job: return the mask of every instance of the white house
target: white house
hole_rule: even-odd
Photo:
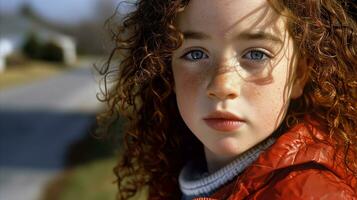
[[[38,37],[40,41],[44,43],[48,42],[52,42],[59,46],[63,51],[64,58],[63,62],[66,64],[71,64],[75,62],[77,58],[76,51],[76,44],[74,39],[67,35],[60,33],[30,19],[23,16],[17,15],[0,15],[1,20],[0,21],[0,73],[5,70],[6,66],[6,57],[15,52],[21,52],[21,50],[25,40],[29,33],[33,33]]]
[[[64,63],[69,64],[73,64],[76,60],[77,59],[76,54],[76,46],[74,40],[66,36],[61,35],[57,35],[57,36],[52,38],[52,39],[56,44],[62,48],[63,52],[64,59]]]
[[[69,36],[52,31],[47,30],[47,31],[38,32],[36,33],[39,38],[43,43],[50,42],[54,43],[55,44],[61,48],[63,52],[63,62],[68,65],[72,64],[76,61],[77,57],[76,50],[76,44],[74,40],[74,39]]]

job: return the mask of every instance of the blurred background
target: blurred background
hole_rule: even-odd
[[[102,66],[106,60],[112,47],[108,33],[103,24],[118,8],[119,14],[114,16],[113,20],[118,20],[133,8],[129,5],[121,4],[122,0],[0,0],[0,200],[110,200],[115,199],[116,188],[114,176],[112,170],[116,162],[117,150],[121,147],[113,141],[94,138],[95,115],[103,110],[103,106],[96,98],[100,88],[99,83],[101,78],[94,69],[94,64],[98,67]]]
[[[96,114],[102,110],[103,105],[97,100],[96,95],[99,91],[99,84],[100,78],[94,69],[94,65],[99,67],[105,62],[112,47],[107,33],[104,27],[104,21],[113,14],[121,0],[63,0],[59,1],[39,0],[0,0],[0,200],[48,200],[97,199],[103,200],[115,198],[116,187],[114,183],[115,179],[112,170],[116,161],[116,144],[107,140],[100,140],[93,137]],[[122,13],[126,12],[126,7],[120,7]]]

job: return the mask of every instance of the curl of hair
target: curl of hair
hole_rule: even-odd
[[[292,102],[287,115],[286,120],[287,125],[290,126],[303,121],[304,115],[308,114],[320,122],[323,126],[327,128],[330,137],[334,139],[336,150],[344,152],[346,169],[350,170],[357,177],[357,165],[356,161],[357,149],[357,40],[357,27],[353,10],[356,9],[356,5],[348,1],[332,0],[271,0],[270,2],[277,11],[287,18],[287,22],[288,30],[293,38],[296,47],[300,55],[310,62],[299,70],[307,80],[302,96]]]
[[[152,0],[148,1],[141,1],[136,4],[136,10],[125,17],[122,24],[117,26],[117,30],[112,31],[112,37],[116,45],[110,56],[109,60],[101,72],[107,85],[109,76],[118,78],[117,83],[109,90],[106,86],[100,100],[107,103],[109,109],[97,117],[98,125],[105,134],[110,131],[120,116],[126,118],[128,126],[125,131],[123,152],[118,164],[114,170],[117,177],[118,189],[118,199],[127,199],[135,195],[139,189],[148,186],[150,199],[174,199],[180,196],[177,181],[178,174],[189,154],[202,150],[200,145],[188,131],[178,112],[175,96],[173,92],[173,78],[171,68],[171,53],[181,45],[182,37],[173,24],[179,9],[186,5],[188,1],[173,1]],[[111,71],[109,66],[112,58],[117,53],[121,60],[120,66],[115,70]],[[187,148],[183,152],[183,143]]]
[[[175,27],[174,22],[178,12],[188,4],[189,0],[174,0],[170,1],[158,0],[142,1],[136,3],[136,10],[125,17],[122,24],[118,25],[112,32],[112,38],[115,43],[115,47],[101,73],[104,77],[105,89],[102,94],[100,100],[107,103],[108,110],[98,115],[97,120],[99,126],[104,133],[110,132],[120,117],[127,120],[124,136],[124,145],[122,154],[114,171],[117,177],[118,189],[118,199],[127,199],[133,196],[141,189],[148,185],[149,191],[149,199],[178,199],[180,195],[178,184],[178,174],[184,163],[190,159],[203,157],[202,145],[190,132],[184,123],[179,114],[173,89],[173,78],[171,68],[171,53],[182,44],[182,35]],[[271,4],[278,12],[287,17],[288,29],[300,54],[312,61],[303,71],[308,80],[302,96],[291,103],[285,122],[289,126],[302,122],[306,113],[323,123],[328,129],[331,137],[338,141],[338,147],[343,149],[346,153],[346,166],[355,173],[357,168],[355,157],[357,150],[357,137],[356,133],[357,125],[357,76],[357,54],[356,23],[346,11],[347,4],[341,3],[348,1],[326,0],[270,0]],[[112,59],[117,54],[121,61],[115,70],[110,70],[109,66]],[[113,75],[117,78],[113,87],[107,88],[108,77]]]

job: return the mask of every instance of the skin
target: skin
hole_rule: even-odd
[[[275,13],[265,0],[191,0],[188,6],[180,13],[177,20],[177,26],[184,34],[184,41],[182,46],[173,52],[172,67],[175,84],[175,91],[180,114],[188,127],[192,132],[204,145],[207,164],[210,173],[227,164],[244,152],[251,148],[270,136],[279,126],[282,122],[286,113],[290,99],[300,97],[304,85],[295,74],[297,63],[293,60],[295,53],[292,40],[286,30],[284,18]],[[238,129],[227,132],[214,129],[207,125],[203,119],[213,111],[226,111],[234,114],[244,121]]]

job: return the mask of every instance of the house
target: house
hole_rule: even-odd
[[[0,15],[0,72],[5,70],[6,64],[6,57],[13,53],[22,51],[22,47],[26,39],[30,33],[35,34],[38,39],[43,43],[51,42],[55,44],[62,49],[63,56],[63,63],[68,64],[73,64],[76,60],[77,57],[76,52],[76,45],[75,40],[71,37],[45,26],[43,24],[24,16],[18,15]]]

